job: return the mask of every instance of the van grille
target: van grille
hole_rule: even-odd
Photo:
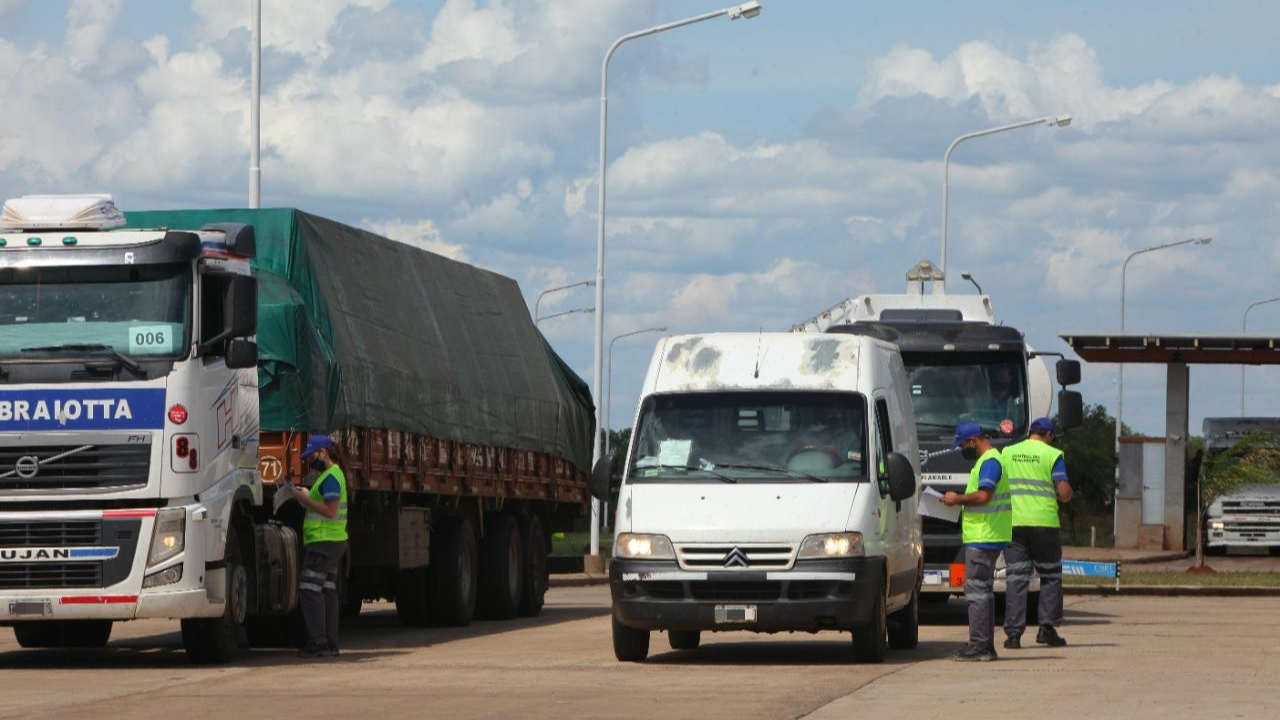
[[[123,444],[27,446],[0,446],[0,492],[43,490],[117,490],[143,486],[147,483],[150,467],[152,449],[149,442]]]
[[[784,545],[762,545],[758,546],[742,545],[714,544],[716,545],[685,545],[677,548],[680,563],[684,568],[692,570],[705,570],[710,569],[731,571],[773,569],[788,569],[791,565],[794,552],[792,547]],[[726,559],[737,549],[745,559],[746,565],[735,563],[726,565]]]

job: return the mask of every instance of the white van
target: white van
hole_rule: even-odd
[[[591,477],[593,494],[604,500],[618,493],[611,575],[614,655],[623,662],[646,659],[652,630],[666,631],[672,649],[696,649],[702,631],[852,631],[854,655],[861,661],[882,661],[888,648],[913,648],[917,642],[921,562],[921,522],[917,513],[919,457],[905,368],[895,345],[869,337],[780,333],[724,334],[674,336],[659,341],[646,377],[627,457],[602,457]]]

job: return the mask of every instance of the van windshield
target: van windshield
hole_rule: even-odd
[[[709,392],[650,396],[643,403],[632,448],[629,477],[636,482],[851,482],[866,481],[866,402],[861,394],[834,392],[752,392]]]

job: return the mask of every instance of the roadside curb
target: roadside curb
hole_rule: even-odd
[[[1159,597],[1183,597],[1190,596],[1213,597],[1280,597],[1280,587],[1244,586],[1240,587],[1186,586],[1122,585],[1118,592],[1113,585],[1085,586],[1069,586],[1064,586],[1064,594],[1071,595],[1136,596]]]
[[[1123,566],[1138,564],[1150,564],[1168,562],[1172,562],[1190,557],[1190,553],[1184,552],[1173,553],[1169,552],[1131,557],[1075,557],[1064,551],[1062,559],[1084,562],[1118,562]]]
[[[560,587],[583,587],[605,585],[609,584],[609,577],[606,575],[591,575],[576,573],[577,574],[551,575],[549,579],[549,587],[553,588]]]

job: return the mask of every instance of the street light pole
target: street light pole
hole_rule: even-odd
[[[550,319],[576,313],[591,313],[595,312],[595,307],[582,307],[560,312],[541,317],[535,320],[535,326],[543,320]]]
[[[1036,125],[1046,125],[1050,127],[1066,127],[1073,120],[1068,114],[1042,117],[1002,126],[974,132],[959,136],[949,145],[944,155],[944,179],[943,186],[941,232],[940,268],[942,275],[941,285],[944,293],[946,288],[949,190],[949,159],[956,146],[963,141]]]
[[[961,274],[961,278],[970,282],[975,286],[979,295],[983,295],[983,291],[979,283],[974,278],[971,273],[965,272]]]
[[[742,4],[623,35],[611,44],[602,60],[599,132],[598,221],[596,251],[595,299],[596,318],[593,348],[593,393],[596,400],[595,423],[596,430],[593,440],[593,467],[602,455],[601,429],[602,411],[599,400],[603,377],[604,333],[604,299],[606,178],[607,122],[607,82],[609,61],[620,46],[628,41],[726,15],[732,20],[753,18],[761,14],[760,2],[748,2]],[[593,498],[591,505],[590,555],[598,559],[599,554],[600,516],[601,502]]]
[[[595,284],[595,280],[587,280],[567,285],[548,289],[541,292],[538,296],[535,302],[535,307],[534,318],[536,323],[539,318],[539,307],[543,297],[549,294],[566,290],[581,286],[590,286]]]
[[[249,208],[255,209],[260,207],[260,109],[261,87],[261,0],[253,0],[251,9],[252,23],[251,92],[250,124],[251,136],[251,159],[249,177]]]
[[[1269,303],[1280,302],[1280,296],[1267,299],[1255,302],[1249,305],[1244,312],[1242,318],[1242,334],[1247,334],[1247,319],[1250,311],[1255,307]],[[1246,366],[1241,363],[1240,376],[1240,416],[1245,417],[1245,379]]]
[[[641,329],[616,336],[610,341],[608,349],[608,377],[606,389],[604,415],[605,423],[609,423],[611,416],[612,376],[612,352],[614,343],[620,339],[650,332],[664,333],[668,330],[666,326]],[[611,451],[607,428],[605,434],[606,443],[605,452]]]

